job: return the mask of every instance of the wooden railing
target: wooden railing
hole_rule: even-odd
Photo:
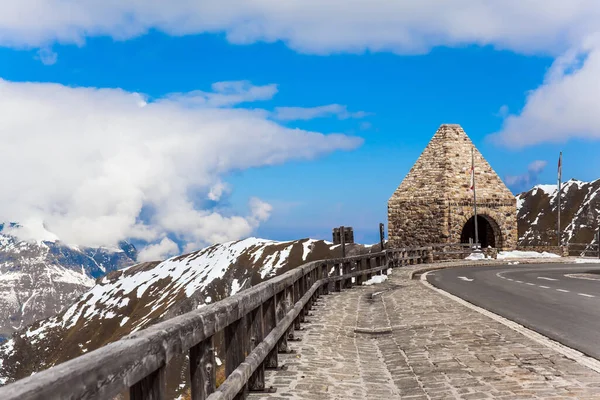
[[[599,248],[598,243],[568,243],[567,247],[569,256],[590,257],[596,257],[600,258]]]
[[[278,353],[286,351],[295,330],[299,329],[316,299],[321,295],[359,285],[376,274],[387,274],[387,268],[432,261],[432,247],[387,250],[382,252],[343,258],[310,262],[218,302],[149,327],[96,350],[0,388],[0,400],[53,399],[109,399],[128,389],[132,400],[165,398],[167,365],[174,355],[188,353],[192,400],[243,399],[249,391],[265,390],[264,370],[278,367]],[[226,380],[216,388],[215,335],[224,332],[225,366]]]

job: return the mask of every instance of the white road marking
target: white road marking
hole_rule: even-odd
[[[584,293],[578,293],[578,295],[586,297],[589,297],[592,298],[596,296],[587,294]]]
[[[548,286],[538,285],[540,288],[550,288]]]
[[[474,280],[475,279],[471,279],[463,276],[458,277],[459,279],[470,282]]]
[[[569,278],[578,279],[590,280],[594,281],[598,281],[600,280],[600,276],[594,276],[591,274],[565,274],[564,276]]]
[[[579,364],[588,368],[596,372],[600,373],[600,360],[588,356],[576,350],[566,346],[526,327],[499,315],[472,304],[458,297],[433,286],[427,280],[427,271],[420,278],[422,284],[431,289],[467,307],[491,318],[535,341],[569,358],[574,360]]]
[[[518,281],[518,280],[515,282],[520,283],[525,283],[522,281]]]
[[[569,290],[559,289],[555,289],[560,292],[569,293]]]
[[[515,281],[513,279],[507,278],[505,279],[508,279],[510,281]]]
[[[537,279],[540,279],[552,281],[557,281],[558,279],[551,278],[545,277],[537,277]]]
[[[526,284],[531,286],[535,286],[535,284],[531,283],[526,283]]]

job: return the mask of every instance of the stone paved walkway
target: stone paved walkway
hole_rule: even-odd
[[[267,385],[276,387],[278,392],[270,394],[251,394],[249,399],[454,399],[600,399],[600,375],[487,317],[429,289],[418,281],[408,279],[408,273],[412,268],[394,270],[388,281],[382,284],[351,289],[321,297],[303,331],[295,332],[303,341],[289,343],[298,353],[279,355],[288,369],[267,372]],[[355,333],[356,327],[369,329],[392,327],[392,333]]]

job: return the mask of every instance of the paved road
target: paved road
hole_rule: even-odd
[[[433,285],[465,300],[516,322],[592,357],[600,360],[600,267],[588,264],[566,265],[517,265],[497,267],[469,267],[445,269],[429,273],[426,279]]]

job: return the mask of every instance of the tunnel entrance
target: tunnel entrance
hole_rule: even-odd
[[[482,248],[492,247],[495,248],[502,248],[502,239],[500,230],[498,225],[491,217],[484,215],[477,215],[478,237]],[[465,224],[462,230],[461,237],[461,243],[469,243],[470,237],[474,243],[475,241],[475,220],[472,216]]]

